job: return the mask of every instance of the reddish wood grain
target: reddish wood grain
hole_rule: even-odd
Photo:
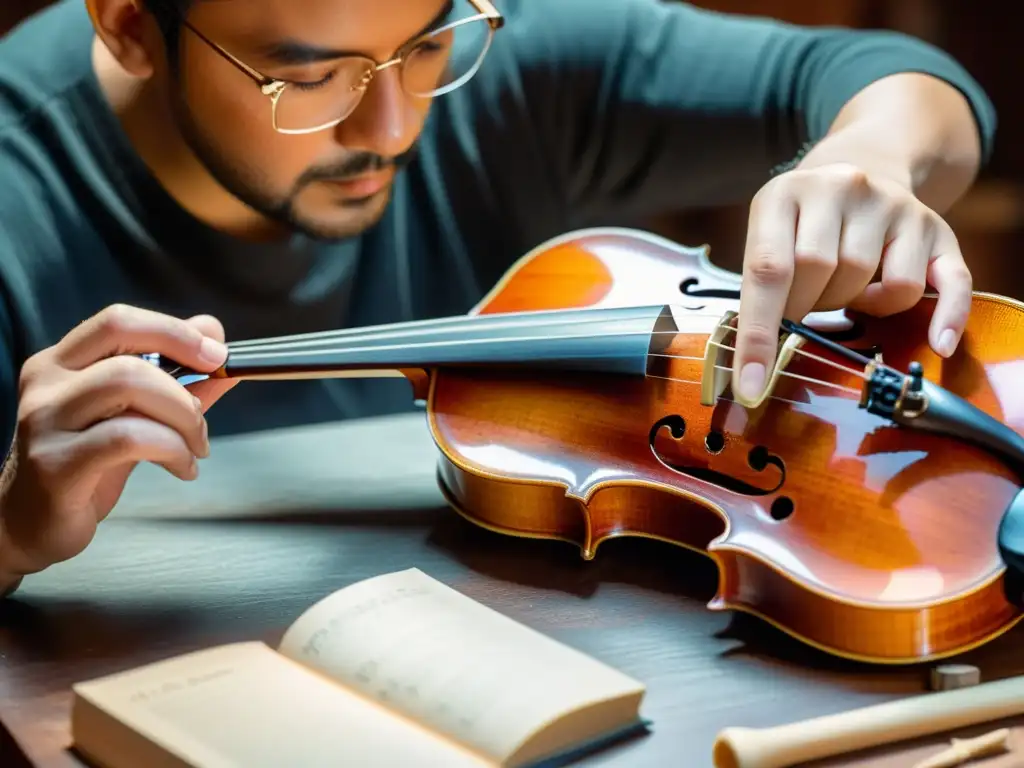
[[[244,440],[216,443],[199,479],[181,502],[171,501],[182,489],[175,479],[155,471],[144,480],[148,499],[166,497],[167,508],[123,508],[100,526],[94,543],[81,555],[28,580],[17,596],[0,606],[0,766],[43,768],[85,768],[72,754],[68,717],[72,683],[221,642],[260,639],[275,643],[287,625],[312,603],[335,589],[384,572],[415,566],[490,607],[636,676],[649,687],[643,711],[655,723],[651,736],[598,753],[579,766],[644,768],[709,765],[714,734],[727,726],[769,726],[925,692],[928,670],[920,666],[871,668],[816,651],[741,613],[730,615],[704,610],[719,581],[713,561],[660,541],[621,537],[605,541],[597,558],[583,562],[572,548],[556,541],[523,541],[484,530],[439,507],[431,445],[420,413],[402,424],[389,420],[247,436]],[[961,661],[979,666],[986,681],[1024,673],[1020,629],[962,656]],[[905,767],[949,742],[949,733],[820,763],[824,766]],[[711,537],[719,517],[688,517],[697,541]],[[325,456],[355,481],[348,485],[324,476]],[[267,498],[281,502],[280,514],[268,515]],[[410,486],[420,487],[415,508],[410,507]],[[371,504],[367,487],[378,487]]]
[[[940,658],[991,640],[1021,618],[1003,594],[1003,567],[996,548],[997,528],[1019,488],[1011,472],[986,452],[950,439],[896,427],[857,406],[864,372],[819,346],[805,344],[781,374],[770,399],[753,411],[724,398],[711,407],[699,400],[705,343],[725,311],[739,306],[733,298],[683,296],[680,285],[695,277],[699,288],[730,288],[736,281],[708,267],[699,251],[619,231],[591,231],[538,251],[516,268],[492,295],[502,312],[569,306],[605,307],[666,302],[678,305],[679,332],[661,341],[646,378],[555,373],[438,372],[428,402],[433,433],[445,454],[442,476],[450,502],[471,521],[510,535],[573,542],[589,560],[610,537],[651,537],[709,554],[720,570],[721,582],[709,608],[750,611],[815,646],[841,656],[888,664]],[[1018,429],[1024,422],[1024,391],[1011,382],[1020,369],[1024,324],[1021,304],[979,294],[957,355],[945,362],[928,348],[927,329],[934,302],[926,297],[914,310],[887,319],[859,317],[863,330],[846,346],[879,349],[887,363],[905,371],[913,360],[922,361],[926,376]],[[681,435],[655,425],[667,418],[685,429]],[[489,299],[478,310],[493,311]]]

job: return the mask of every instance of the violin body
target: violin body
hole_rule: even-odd
[[[908,663],[948,656],[985,643],[1012,627],[1023,614],[1007,596],[1005,569],[995,545],[999,524],[1021,490],[1017,476],[988,452],[947,437],[904,429],[857,407],[862,373],[848,364],[829,364],[824,354],[793,356],[768,399],[752,410],[724,397],[709,405],[701,401],[707,339],[727,312],[739,310],[740,276],[711,266],[705,249],[691,249],[633,230],[595,229],[570,233],[524,256],[471,314],[475,315],[657,304],[672,305],[680,332],[666,335],[645,376],[627,377],[585,371],[524,370],[478,367],[404,371],[427,406],[429,427],[441,452],[439,482],[452,507],[475,524],[511,536],[569,541],[589,560],[608,538],[639,535],[704,553],[717,564],[721,581],[709,609],[747,611],[828,654],[876,663]],[[1024,390],[1011,381],[1024,367],[1024,305],[1006,298],[976,293],[969,323],[956,355],[945,361],[929,349],[927,335],[933,297],[897,317],[877,318],[842,312],[819,316],[832,339],[902,370],[919,360],[927,377],[1018,431],[1024,427]]]
[[[996,295],[975,293],[967,328],[953,357],[944,360],[929,349],[927,333],[936,298],[928,295],[909,311],[882,319],[839,310],[782,323],[778,356],[765,397],[756,402],[736,403],[730,385],[741,277],[711,265],[706,254],[633,229],[593,229],[571,232],[526,254],[468,315],[228,343],[228,361],[214,373],[198,373],[152,354],[145,356],[184,384],[210,377],[406,376],[426,410],[430,430],[440,451],[439,482],[452,507],[475,524],[510,536],[568,541],[589,561],[608,538],[648,537],[703,553],[714,561],[721,577],[709,609],[745,611],[830,654],[873,663],[911,663],[955,655],[998,637],[1024,617],[1024,390],[1013,381],[1024,369],[1024,304]]]

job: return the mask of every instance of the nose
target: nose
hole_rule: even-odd
[[[370,83],[357,108],[337,128],[339,141],[348,151],[366,151],[386,157],[393,157],[407,150],[414,141],[419,128],[420,116],[401,86],[399,67],[393,66],[378,71]]]

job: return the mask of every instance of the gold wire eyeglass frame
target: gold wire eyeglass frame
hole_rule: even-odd
[[[281,128],[277,118],[277,108],[281,97],[291,83],[264,75],[235,56],[205,35],[186,21],[182,23],[216,52],[254,81],[259,86],[262,93],[270,99],[272,126],[278,133],[295,135],[308,134],[332,128],[347,119],[357,107],[370,84],[378,72],[401,64],[412,51],[425,39],[470,23],[485,21],[488,25],[488,37],[479,56],[471,69],[457,80],[428,94],[415,94],[429,96],[442,95],[458,88],[474,76],[482,64],[496,31],[504,25],[504,17],[489,0],[467,0],[477,10],[475,14],[429,31],[407,42],[389,59],[382,62],[363,56],[347,58],[365,62],[367,66],[363,78],[354,89],[359,93],[350,108],[338,117],[319,125],[307,128],[295,129]]]

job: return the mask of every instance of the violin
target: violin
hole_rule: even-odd
[[[784,320],[766,394],[756,402],[740,403],[729,386],[741,277],[711,264],[708,247],[690,248],[639,230],[602,228],[572,231],[524,255],[468,315],[229,343],[228,361],[211,376],[247,379],[348,376],[405,376],[425,414],[439,453],[439,485],[452,508],[478,526],[512,536],[569,541],[590,561],[604,540],[626,536],[648,537],[703,553],[716,563],[721,579],[708,609],[745,611],[832,655],[881,664],[906,664],[945,657],[976,647],[1006,632],[1024,616],[1024,390],[1012,380],[1024,371],[1024,304],[998,295],[975,293],[969,322],[956,353],[946,360],[929,350],[926,331],[936,298],[928,294],[911,310],[881,319],[845,310],[811,314],[798,324]],[[208,376],[151,355],[152,361],[185,385]]]

